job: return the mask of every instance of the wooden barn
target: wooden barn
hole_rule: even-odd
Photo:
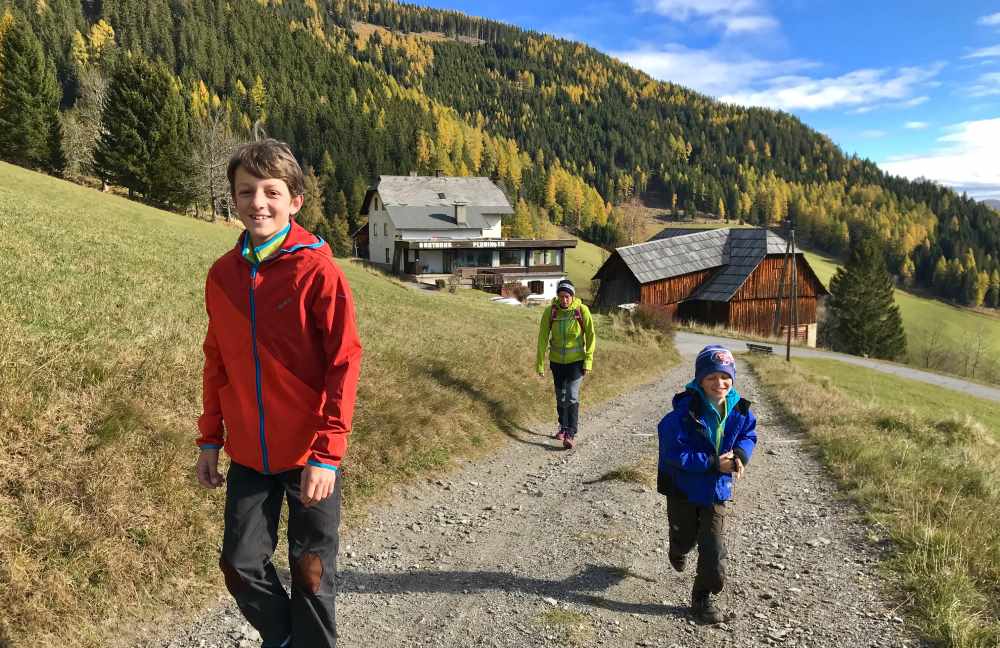
[[[593,277],[599,282],[594,304],[595,308],[606,309],[629,303],[653,305],[667,310],[674,319],[699,322],[762,335],[771,335],[785,262],[786,240],[766,229],[726,228],[685,233],[616,249]],[[802,254],[798,252],[795,257],[798,327],[792,332],[796,338],[815,346],[818,299],[829,294]],[[794,318],[787,299],[782,303],[781,330],[783,335]]]

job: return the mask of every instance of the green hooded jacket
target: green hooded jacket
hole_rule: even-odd
[[[583,368],[588,371],[592,368],[596,339],[593,321],[589,308],[575,297],[568,308],[561,308],[557,296],[542,314],[538,337],[536,361],[536,368],[539,373],[543,373],[546,350],[549,346],[549,361],[559,364],[569,364],[583,360]],[[576,317],[579,310],[582,326]]]

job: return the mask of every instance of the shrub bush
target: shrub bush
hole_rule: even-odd
[[[637,325],[654,331],[668,339],[673,339],[675,331],[675,326],[672,318],[669,312],[666,308],[645,304],[641,304],[632,311],[632,321]]]

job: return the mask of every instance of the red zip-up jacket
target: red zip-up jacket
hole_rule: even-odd
[[[266,474],[278,473],[308,464],[336,471],[346,451],[355,402],[362,353],[351,292],[326,243],[293,222],[281,248],[260,264],[252,264],[241,255],[244,233],[235,248],[216,261],[207,275],[205,299],[209,322],[204,344],[203,412],[198,421],[200,435],[196,443],[203,449],[223,447],[234,462]]]

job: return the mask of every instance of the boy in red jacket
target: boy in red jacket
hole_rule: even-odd
[[[241,146],[229,162],[228,177],[237,212],[246,229],[235,247],[214,263],[207,277],[205,299],[209,322],[204,344],[203,412],[198,422],[200,455],[195,469],[199,483],[211,489],[226,484],[225,527],[220,565],[227,587],[247,619],[260,633],[264,647],[317,648],[336,645],[335,596],[341,485],[338,472],[351,428],[361,356],[351,292],[326,243],[291,220],[304,201],[304,174],[286,144],[269,139]],[[272,563],[283,499],[289,501],[288,537],[292,583],[290,599],[282,586]],[[218,471],[219,450],[224,447],[232,462],[225,480]]]

